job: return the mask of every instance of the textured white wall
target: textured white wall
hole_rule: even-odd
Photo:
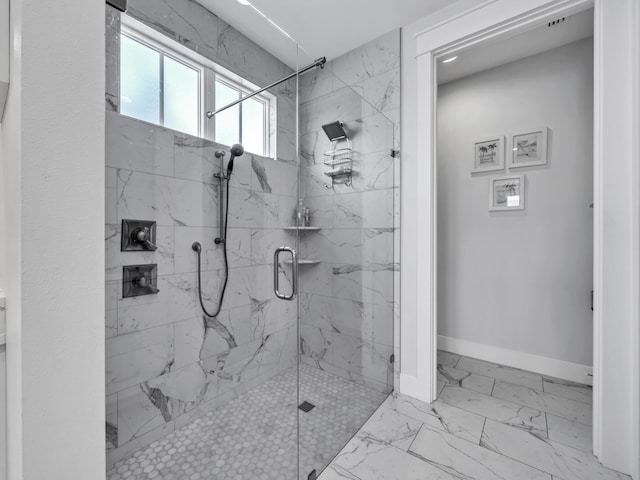
[[[441,86],[438,91],[438,135],[437,139],[438,201],[438,334],[584,365],[592,365],[592,314],[589,303],[589,293],[592,288],[593,224],[592,194],[593,170],[593,47],[591,39],[586,39]],[[543,126],[549,127],[548,165],[510,170],[510,174],[524,174],[526,178],[525,211],[488,212],[489,178],[494,175],[505,175],[505,171],[471,175],[473,139],[494,135],[509,135]]]
[[[7,325],[9,473],[10,480],[47,478],[96,479],[104,476],[104,289],[102,281],[104,266],[104,192],[104,3],[79,0],[66,0],[45,5],[37,0],[16,0],[11,2],[12,59],[10,95],[1,129],[4,190],[3,198],[6,214],[4,237],[7,241],[6,276],[0,286],[7,294]]]

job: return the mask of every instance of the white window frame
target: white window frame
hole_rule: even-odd
[[[163,56],[167,56],[199,72],[199,87],[198,136],[215,142],[215,117],[209,120],[206,116],[206,111],[213,111],[224,106],[215,104],[215,81],[219,80],[230,87],[246,95],[261,88],[241,76],[184,46],[127,15],[121,15],[121,34],[141,43],[158,52]],[[269,92],[263,92],[251,98],[264,104],[264,152],[249,152],[275,159],[277,148],[277,96]],[[164,123],[162,103],[161,97],[161,105],[160,120]],[[242,119],[240,115],[240,134],[242,137]]]

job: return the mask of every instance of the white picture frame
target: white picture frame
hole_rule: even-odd
[[[525,175],[519,174],[507,175],[489,177],[489,211],[525,210],[525,192],[526,180]]]
[[[505,136],[500,135],[490,137],[486,137],[473,141],[473,164],[472,173],[477,173],[504,170],[504,160]]]
[[[509,150],[509,158],[508,165],[509,169],[516,168],[523,168],[533,166],[547,165],[548,161],[547,149],[548,131],[548,127],[541,127],[515,134],[510,135]]]

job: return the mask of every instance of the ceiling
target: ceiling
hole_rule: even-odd
[[[294,69],[322,56],[331,60],[386,33],[455,3],[451,0],[345,0],[250,0],[251,4],[289,34],[307,53],[299,58],[294,43],[271,25],[250,6],[241,4],[235,0],[195,0]]]
[[[458,57],[455,61],[448,63],[439,63],[437,67],[438,84],[442,84],[455,80],[517,60],[586,38],[593,35],[593,8],[566,17],[556,25],[548,26],[549,22],[557,19],[548,19],[524,32],[520,31],[512,36],[500,36],[456,53]],[[447,55],[443,60],[452,57]]]

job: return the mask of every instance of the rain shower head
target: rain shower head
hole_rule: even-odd
[[[322,128],[329,139],[331,141],[343,140],[348,138],[346,131],[344,129],[344,123],[339,121],[338,121],[323,125]]]

